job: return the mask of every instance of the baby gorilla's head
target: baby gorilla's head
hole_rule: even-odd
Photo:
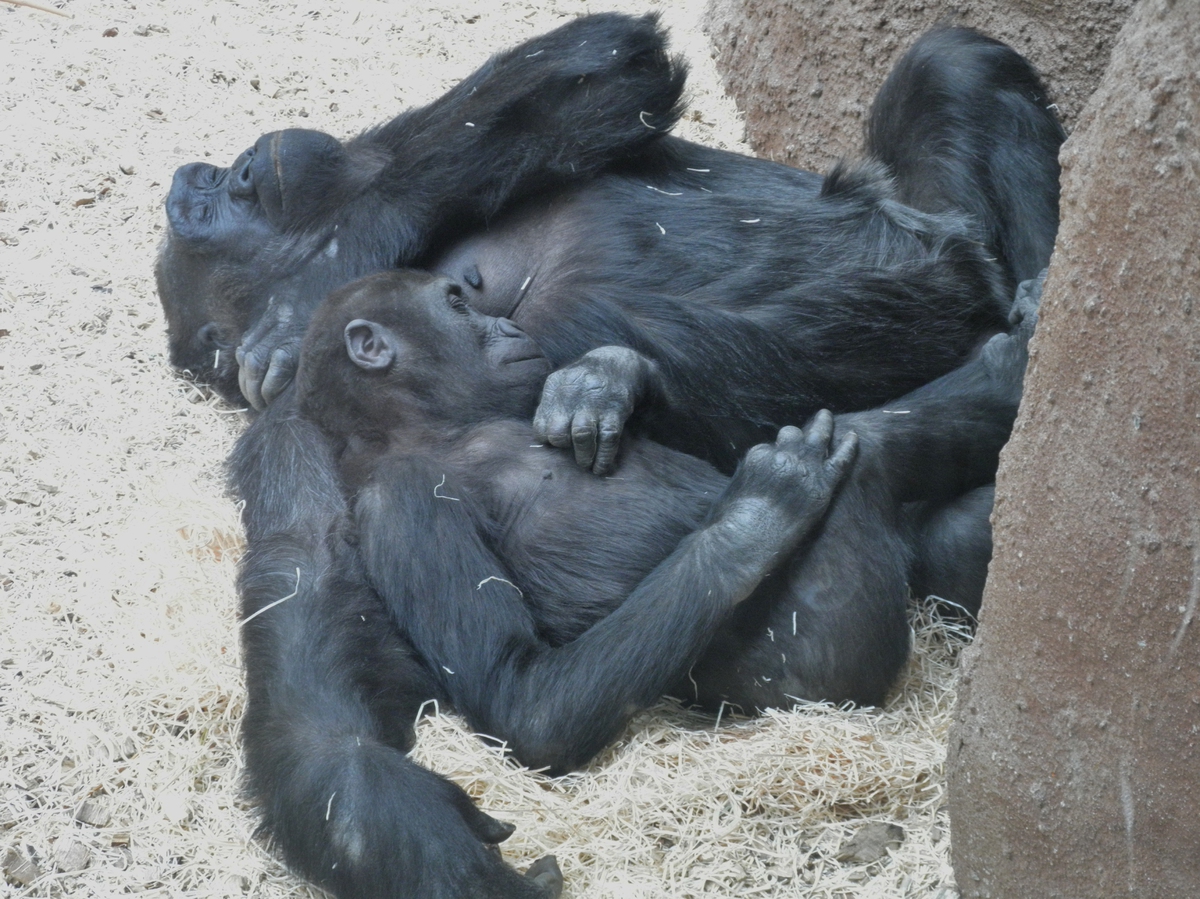
[[[302,413],[333,434],[380,433],[424,425],[473,424],[496,418],[531,418],[550,366],[536,342],[510,320],[483,315],[466,304],[459,285],[447,278],[411,270],[380,273],[352,283],[332,293],[313,318],[305,338],[297,379]]]

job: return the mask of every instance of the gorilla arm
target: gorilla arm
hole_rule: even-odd
[[[633,713],[653,702],[695,662],[729,612],[750,594],[770,571],[819,525],[856,452],[856,440],[849,436],[830,454],[833,419],[824,412],[805,434],[796,428],[783,428],[776,443],[753,448],[701,527],[683,539],[616,610],[569,643],[554,647],[542,641],[523,597],[481,535],[484,514],[460,485],[430,460],[410,456],[384,459],[373,482],[360,492],[356,510],[362,555],[369,579],[453,701],[477,729],[506,741],[523,763],[560,772],[580,766],[611,741]],[[623,533],[605,516],[595,523],[596,539],[621,541]],[[585,596],[589,578],[584,564],[571,591]],[[577,548],[549,545],[544,552],[569,555]]]

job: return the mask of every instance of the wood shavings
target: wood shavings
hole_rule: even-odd
[[[103,803],[96,800],[86,800],[76,812],[75,819],[81,823],[98,828],[106,827],[111,821],[111,814]]]
[[[439,492],[446,485],[447,476],[443,474],[440,482],[434,487],[433,494],[435,498],[457,502],[461,502],[460,498],[447,495]]]
[[[55,15],[70,19],[72,15],[56,8],[44,5],[28,0],[0,0],[0,2],[13,6],[33,9],[38,11]]]
[[[15,848],[10,848],[5,854],[2,867],[5,878],[22,886],[30,886],[42,873],[38,865]]]

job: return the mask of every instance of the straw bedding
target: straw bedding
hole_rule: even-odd
[[[432,98],[497,50],[586,11],[645,8],[630,2],[359,2],[82,2],[58,0],[74,19],[0,5],[0,265],[0,850],[4,872],[0,896],[278,896],[317,894],[291,877],[253,836],[253,815],[239,793],[238,723],[243,705],[233,582],[242,545],[236,505],[224,494],[222,460],[244,423],[241,416],[173,376],[166,365],[164,331],[150,272],[163,225],[161,206],[174,167],[197,158],[227,164],[261,132],[297,125],[345,135]],[[810,706],[753,720],[697,718],[668,703],[638,716],[618,744],[583,772],[557,781],[521,770],[451,717],[429,717],[419,727],[418,759],[457,780],[492,813],[519,825],[503,852],[519,866],[548,851],[559,856],[572,897],[694,896],[952,896],[942,768],[961,634],[925,615],[914,618],[915,662],[883,711]],[[677,48],[692,58],[692,109],[681,131],[696,140],[737,149],[741,130],[731,103],[721,94],[701,26],[702,2],[689,0],[663,8]],[[899,825],[886,849],[854,851],[885,824]]]

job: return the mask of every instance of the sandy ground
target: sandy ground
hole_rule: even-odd
[[[0,7],[0,485],[0,896],[102,896],[137,893],[184,897],[310,895],[253,836],[254,816],[239,794],[238,722],[243,704],[233,583],[241,541],[237,507],[224,493],[221,463],[244,420],[171,374],[150,269],[163,226],[162,202],[174,167],[199,158],[227,164],[261,132],[299,125],[345,136],[432,98],[497,50],[583,12],[646,7],[625,2],[349,2],[58,2],[73,18]],[[559,856],[571,896],[952,896],[942,768],[960,637],[916,621],[914,669],[884,712],[806,708],[750,722],[699,720],[666,706],[641,716],[618,745],[584,773],[555,781],[521,771],[447,717],[422,723],[418,758],[461,783],[491,812],[519,825],[505,856],[520,866],[550,850]],[[703,142],[737,148],[742,126],[717,84],[698,0],[663,8],[677,47],[692,59],[692,106],[683,133]],[[906,839],[876,862],[838,861],[848,839],[869,824],[899,823]]]

